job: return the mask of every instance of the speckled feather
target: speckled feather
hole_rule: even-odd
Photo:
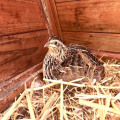
[[[99,81],[104,78],[105,75],[103,63],[86,48],[83,46],[75,44],[70,44],[69,46],[65,46],[57,37],[52,37],[49,41],[59,40],[60,41],[58,45],[58,52],[59,52],[58,56],[55,56],[53,53],[49,52],[46,55],[44,59],[43,68],[43,74],[44,78],[51,79],[55,79],[57,80],[62,79],[65,81],[69,81],[81,78],[82,77],[86,77],[87,80],[97,79],[95,80]]]

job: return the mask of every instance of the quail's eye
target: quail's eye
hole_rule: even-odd
[[[57,42],[55,42],[55,45],[57,45]]]

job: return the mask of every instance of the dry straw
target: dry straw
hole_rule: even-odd
[[[120,64],[115,62],[111,62],[109,61],[105,63],[106,75],[105,79],[104,79],[98,83],[94,82],[93,84],[89,85],[85,83],[79,84],[75,83],[78,81],[81,81],[83,78],[68,82],[60,80],[54,80],[44,79],[44,81],[47,81],[46,84],[41,87],[37,88],[34,88],[36,77],[33,81],[30,89],[26,89],[20,96],[7,111],[6,114],[0,114],[4,116],[0,119],[3,120],[7,120],[9,119],[14,120],[18,119],[29,120],[119,120],[120,118]]]

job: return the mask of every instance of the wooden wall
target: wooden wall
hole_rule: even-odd
[[[18,93],[22,92],[24,87],[24,83],[30,81],[28,80],[33,80],[34,77],[31,77],[31,74],[36,77],[37,73],[36,72],[40,69],[42,65],[42,61],[45,55],[46,51],[43,47],[47,41],[48,37],[48,31],[45,24],[45,21],[41,15],[41,11],[39,3],[39,0],[0,0],[0,112],[2,111],[10,104],[14,101],[15,96],[18,96]],[[104,51],[116,54],[120,56],[120,0],[46,0],[49,13],[51,21],[50,26],[52,26],[51,32],[52,34],[54,30],[54,34],[59,36],[64,39],[66,44],[75,43],[83,45],[91,49]]]
[[[114,52],[114,53],[119,55],[120,57],[120,1],[118,0],[51,0],[54,1],[55,5],[51,5],[52,8],[56,8],[57,12],[57,14],[53,16],[58,16],[58,23],[59,23],[62,34],[60,37],[62,37],[65,41],[66,44],[73,43],[75,43],[83,45],[91,49],[104,51],[109,52]],[[54,10],[53,9],[53,14],[55,14]]]
[[[24,85],[24,82],[29,75],[33,74],[41,68],[42,61],[45,55],[46,51],[44,48],[44,44],[47,42],[48,38],[48,32],[44,21],[41,15],[41,11],[38,0],[0,0],[0,111],[4,110],[15,98],[15,96],[18,96],[20,92],[22,92],[23,88],[22,86],[22,89],[18,89],[21,85],[21,83]],[[33,71],[29,71],[30,68]],[[37,66],[35,65],[38,64]],[[20,83],[21,80],[22,82]]]

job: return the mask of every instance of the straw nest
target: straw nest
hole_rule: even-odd
[[[44,81],[49,81],[41,87],[35,88],[34,88],[36,77],[33,81],[30,89],[26,89],[20,96],[12,105],[8,110],[1,114],[2,120],[8,120],[6,119],[15,120],[19,119],[28,120],[60,120],[112,120],[120,120],[120,63],[116,61],[109,61],[105,63],[106,75],[105,79],[98,83],[94,79],[92,83],[87,83],[83,82],[82,84],[77,84],[76,81],[82,81],[82,78],[69,82],[65,82],[61,80],[50,80],[44,79]],[[54,86],[58,86],[57,90]]]

